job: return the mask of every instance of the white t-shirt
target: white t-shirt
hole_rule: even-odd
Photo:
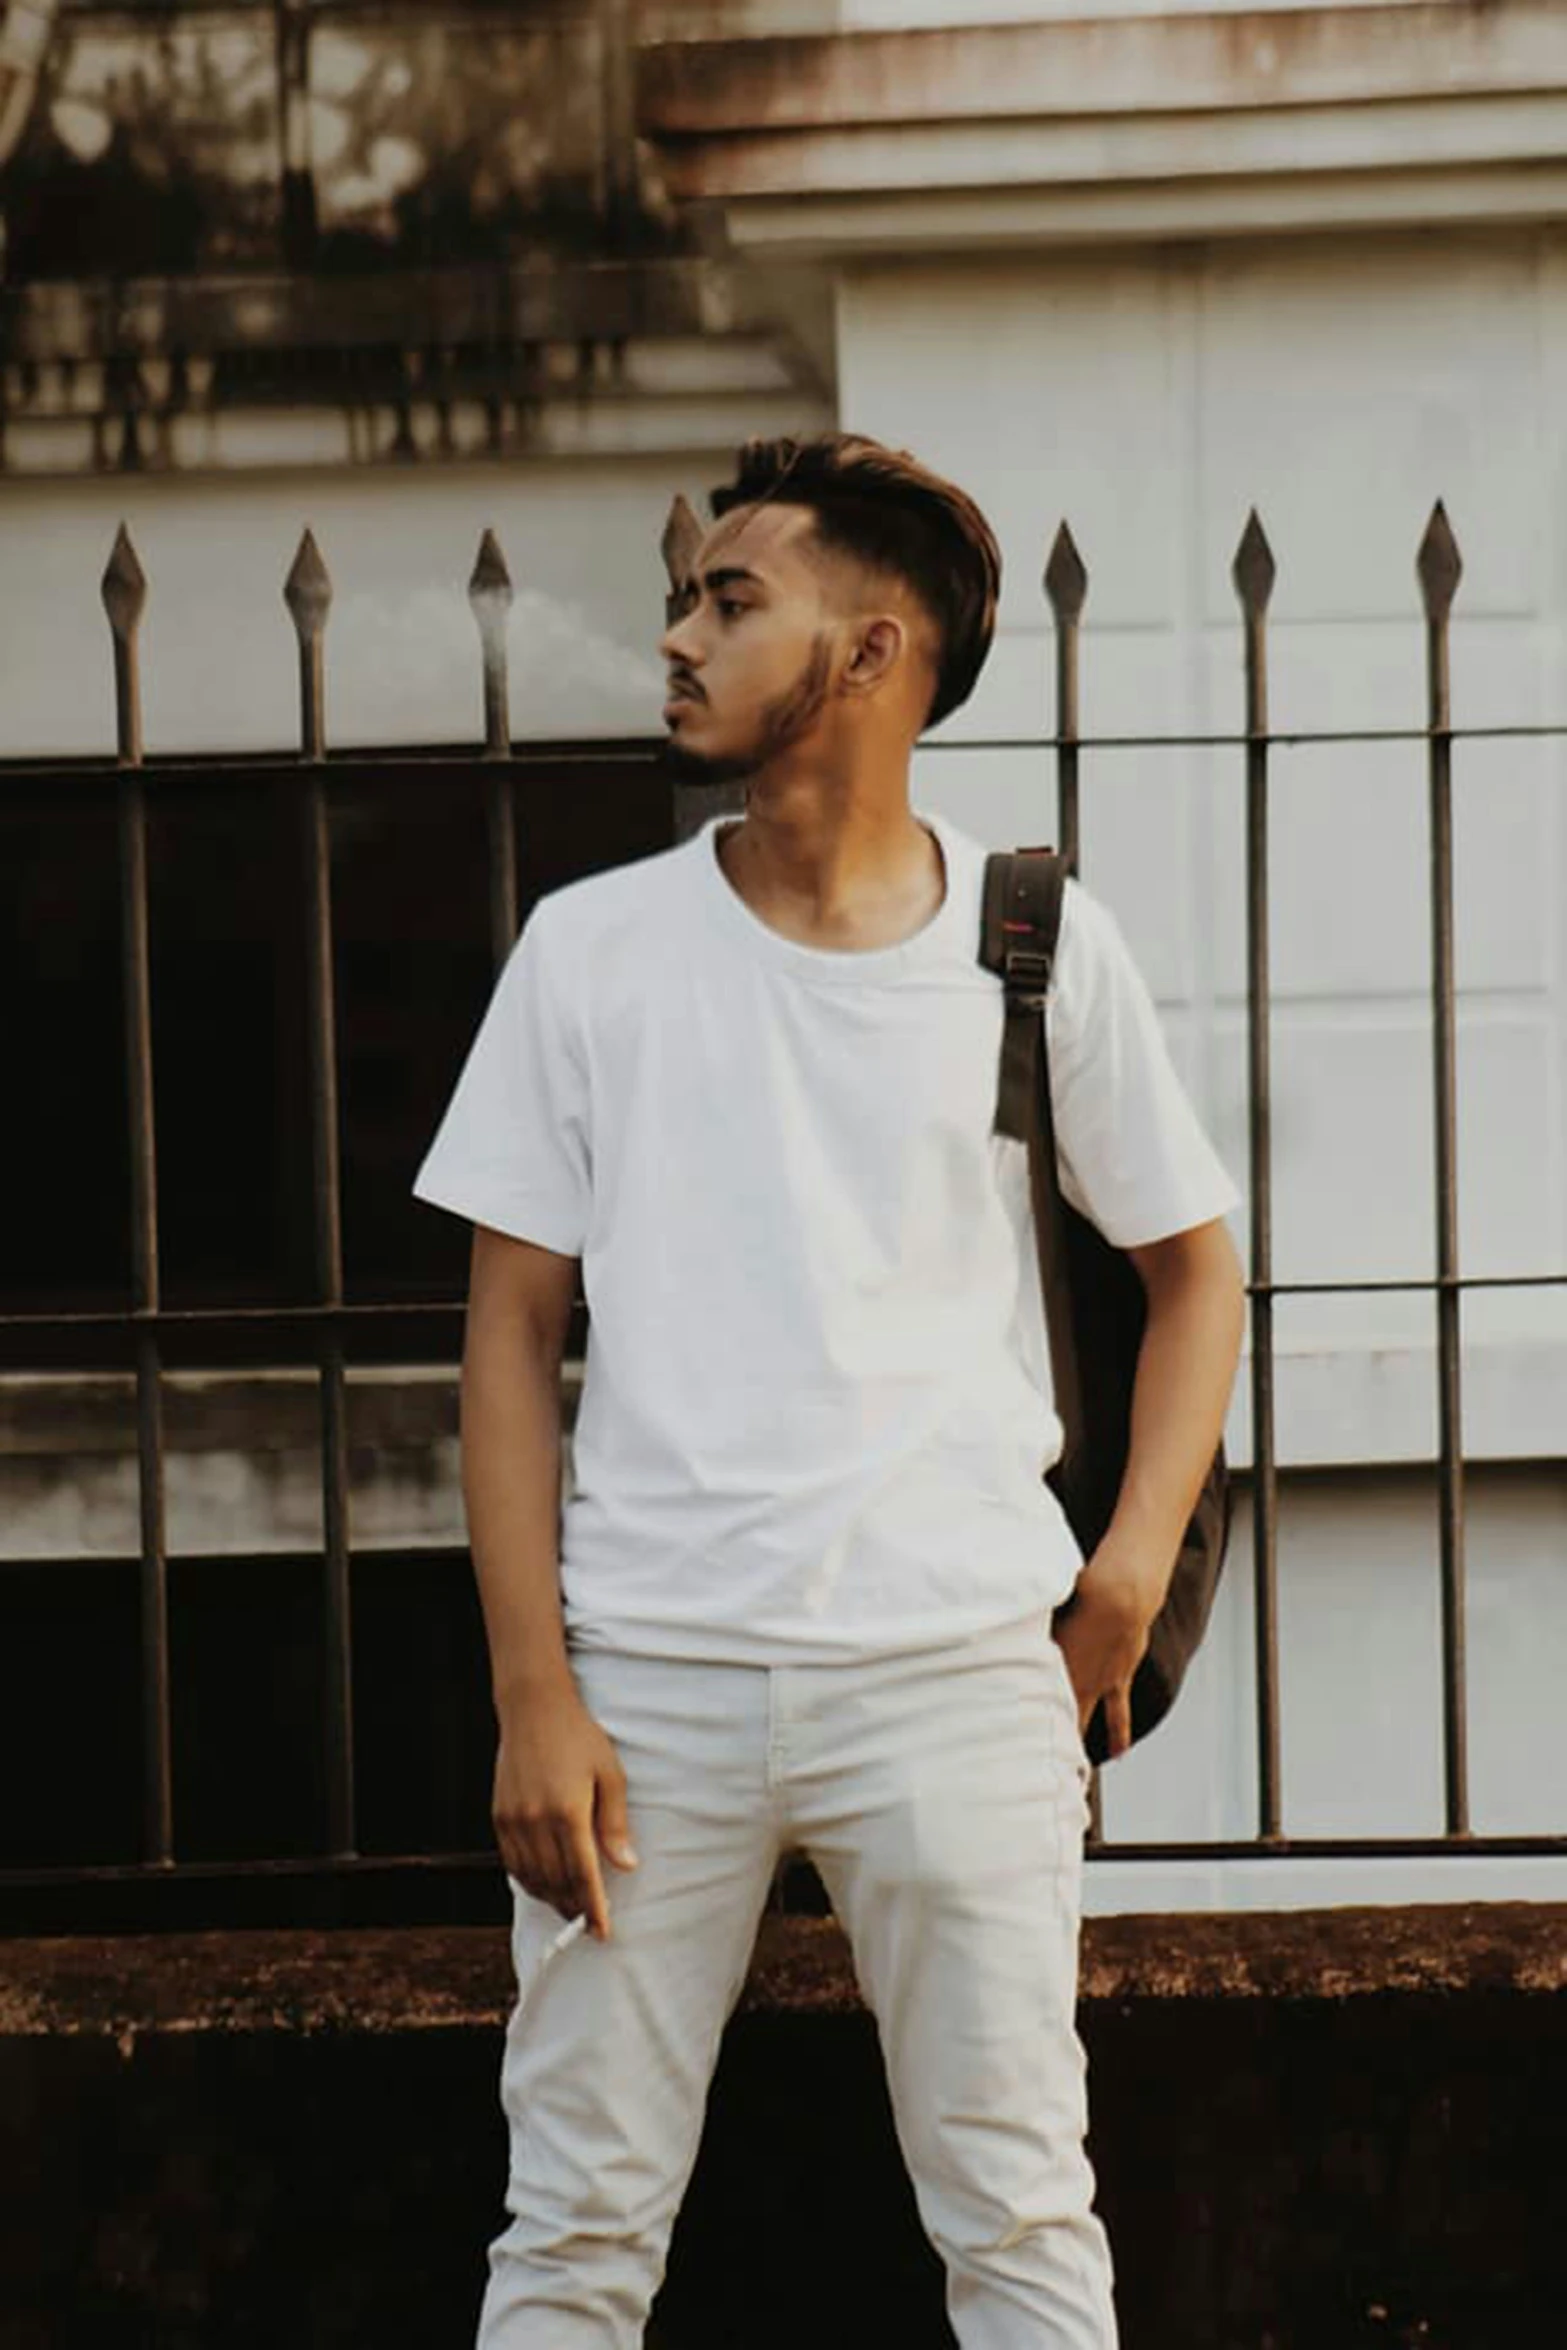
[[[1021,1143],[992,1134],[1004,1006],[1000,981],[978,964],[984,850],[945,820],[922,816],[944,853],[947,893],[928,925],[897,946],[862,952],[808,948],[767,927],[732,889],[716,857],[717,818],[680,847],[565,887],[537,904],[503,973],[415,1192],[474,1221],[580,1259],[591,1327],[560,1557],[569,1642],[732,1663],[816,1662],[952,1643],[1060,1603],[1074,1584],[1081,1556],[1041,1472],[1059,1453]],[[1158,1239],[1226,1214],[1238,1197],[1174,1075],[1149,997],[1107,909],[1069,884],[1048,1019],[1059,1154],[1066,1193],[1121,1246]]]

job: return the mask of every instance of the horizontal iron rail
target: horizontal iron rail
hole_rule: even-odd
[[[0,1901],[60,1887],[150,1887],[154,1885],[250,1885],[330,1878],[380,1878],[501,1873],[494,1852],[398,1852],[392,1855],[357,1852],[242,1861],[102,1862],[78,1868],[7,1868],[0,1872]],[[1426,1861],[1461,1856],[1482,1861],[1518,1861],[1567,1857],[1567,1835],[1448,1835],[1238,1835],[1234,1838],[1181,1838],[1167,1842],[1098,1842],[1089,1858],[1098,1861]]]
[[[315,1329],[321,1325],[450,1319],[466,1312],[462,1298],[405,1302],[375,1301],[353,1303],[142,1310],[133,1309],[34,1314],[0,1314],[0,1331],[51,1337],[71,1334],[108,1335],[149,1328],[171,1331],[284,1328]],[[1275,1297],[1407,1295],[1567,1288],[1566,1270],[1552,1274],[1461,1275],[1247,1284],[1251,1293]]]
[[[918,744],[920,755],[1004,751],[1217,749],[1244,750],[1253,742],[1280,749],[1356,745],[1430,745],[1434,731],[1428,727],[1273,730],[1253,737],[1244,731],[1075,735],[1036,734],[953,738]],[[660,763],[663,737],[629,740],[623,738],[515,747],[501,760],[490,759],[475,745],[369,746],[329,750],[321,763],[329,775],[371,768],[403,774],[431,766],[471,765],[479,777],[505,766],[533,769],[585,765],[634,768]],[[298,752],[274,751],[247,753],[155,752],[141,770],[147,783],[165,776],[209,776],[216,782],[240,772],[306,776],[310,770]],[[98,756],[74,755],[54,758],[0,758],[0,785],[44,778],[113,779],[122,771],[113,759]],[[1438,738],[1449,743],[1567,739],[1567,721],[1456,726],[1434,730]]]

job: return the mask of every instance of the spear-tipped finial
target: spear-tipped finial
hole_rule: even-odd
[[[477,612],[486,607],[508,608],[513,600],[513,588],[503,555],[492,529],[485,528],[467,590],[470,602]]]
[[[302,641],[318,634],[324,625],[332,599],[331,581],[310,528],[305,528],[284,588],[284,599]]]
[[[1257,617],[1266,611],[1276,579],[1276,566],[1267,537],[1255,507],[1249,513],[1232,566],[1232,582],[1247,617]]]
[[[136,630],[146,603],[147,581],[126,526],[121,522],[101,583],[101,594],[113,634],[118,639],[126,639]]]
[[[677,493],[672,501],[660,543],[660,549],[672,591],[678,591],[685,583],[704,533],[700,520],[683,493]]]
[[[331,582],[310,529],[304,531],[284,589],[284,598],[294,622],[299,642],[301,697],[301,748],[307,761],[324,758],[324,628],[332,597]]]
[[[478,625],[482,646],[486,757],[505,758],[510,750],[509,697],[507,671],[507,620],[514,593],[507,568],[493,531],[484,530],[467,594]]]
[[[1043,576],[1044,588],[1058,623],[1079,619],[1085,603],[1088,580],[1086,570],[1068,523],[1063,519],[1057,530]]]
[[[1462,560],[1443,501],[1437,499],[1421,542],[1416,565],[1427,617],[1433,622],[1445,619],[1452,605],[1462,574]]]

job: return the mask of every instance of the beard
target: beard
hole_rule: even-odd
[[[819,633],[795,682],[760,711],[752,742],[736,750],[710,754],[686,747],[673,736],[664,744],[661,765],[680,783],[710,785],[747,782],[807,736],[828,699],[831,662],[828,636]]]

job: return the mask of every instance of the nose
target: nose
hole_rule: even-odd
[[[688,640],[684,633],[693,614],[688,610],[680,614],[668,624],[659,644],[659,654],[666,664],[695,671],[700,665],[700,657],[695,648],[694,640]]]

